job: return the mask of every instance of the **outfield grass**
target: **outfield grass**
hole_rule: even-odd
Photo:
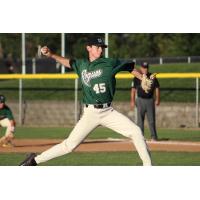
[[[52,160],[40,165],[44,166],[138,166],[142,165],[142,163],[138,156],[137,152],[99,152],[97,153],[72,153]],[[183,153],[167,152],[153,152],[152,155],[153,165],[158,166],[200,166],[200,153],[187,153],[181,152]],[[17,166],[27,156],[24,154],[0,154],[0,166]]]
[[[74,80],[68,80],[57,79],[53,80],[23,80],[23,87],[29,89],[23,91],[23,96],[24,100],[74,100]],[[190,89],[195,89],[195,79],[160,79],[161,91],[162,89],[161,96],[161,100],[165,102],[195,102],[195,91]],[[177,72],[181,73],[186,72],[184,73],[195,72],[200,72],[200,63],[186,64],[173,64],[155,65],[151,66],[150,71],[155,72],[162,73],[166,73],[166,72],[170,73]],[[18,90],[19,80],[1,80],[0,89],[2,93],[6,95],[9,100],[14,100],[18,99]],[[116,90],[115,101],[129,101],[130,97],[130,93],[131,79],[126,79],[124,80],[117,80],[117,85]],[[176,88],[180,88],[183,90],[163,90],[163,88],[167,88],[172,89]],[[79,92],[79,99],[81,99],[82,92]],[[40,90],[43,88],[45,90]],[[37,91],[34,89],[37,88]]]
[[[37,138],[58,139],[62,139],[66,138],[69,134],[71,132],[72,128],[37,128],[21,127],[17,127],[16,132],[16,138]],[[181,129],[158,129],[158,135],[160,139],[167,140],[171,140],[190,141],[200,141],[200,135],[199,130]],[[95,139],[102,139],[111,137],[112,138],[124,138],[121,135],[109,129],[100,127],[95,130],[90,134],[88,138]],[[147,128],[145,132],[145,137],[148,138],[150,137],[150,134]],[[0,135],[1,137],[4,133],[5,129],[0,129]]]
[[[164,102],[195,102],[195,94],[196,80],[194,79],[159,79],[159,81],[161,89],[161,101]],[[156,65],[152,65],[150,69],[151,72],[162,73],[183,73],[200,72],[200,63],[196,63],[192,64],[170,64]],[[125,91],[120,91],[124,88],[130,88],[131,82],[131,80],[127,79],[129,80],[117,80],[117,91],[114,100],[119,101],[129,101],[130,99],[130,92],[129,90]],[[177,90],[173,90],[176,89],[177,87]]]
[[[87,153],[80,153],[74,152],[74,153],[64,156],[55,159],[42,165],[53,166],[89,166],[124,166],[141,165],[141,162],[136,152],[109,152]],[[182,166],[189,165],[200,165],[200,153],[190,153],[180,152],[182,153],[174,152],[153,152],[152,155],[154,165],[178,165]],[[50,139],[57,138],[62,139],[66,138],[72,129],[73,128],[32,128],[24,127],[20,128],[18,127],[16,131],[16,138],[46,138]],[[159,129],[158,132],[160,138],[165,140],[168,139],[172,140],[193,141],[200,141],[200,137],[199,130],[177,129],[172,130],[164,129]],[[25,154],[20,154],[9,153],[5,154],[0,154],[0,166],[8,166],[17,165],[25,158]],[[89,138],[97,139],[101,138],[101,139],[110,137],[115,138],[122,138],[124,137],[108,129],[104,128],[99,128],[92,132]],[[0,135],[2,136],[5,130],[0,129]],[[144,133],[146,137],[149,138],[149,133],[148,131]]]
[[[22,81],[24,90],[23,91],[23,96],[24,100],[74,100],[74,80],[68,79],[55,79],[51,80],[47,79],[46,80],[40,79],[33,79],[31,80],[24,80]],[[0,88],[1,92],[10,100],[14,100],[18,99],[19,80],[0,80],[1,83]],[[28,88],[28,90],[25,89]]]

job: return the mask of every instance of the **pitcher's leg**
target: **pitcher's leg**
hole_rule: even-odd
[[[127,137],[131,138],[141,159],[143,161],[143,165],[150,166],[151,164],[151,160],[150,153],[149,153],[147,145],[143,136],[140,128],[136,125],[129,119],[125,116],[118,112],[114,110],[113,110],[103,119],[101,123],[102,125],[111,129]]]
[[[54,146],[48,150],[39,155],[35,157],[35,160],[37,164],[48,161],[48,160],[67,154],[73,151],[87,136],[90,132],[98,126],[98,119],[95,119],[94,115],[92,119],[91,114],[92,113],[85,113],[83,116],[74,128],[70,134],[68,138],[61,143],[57,145]]]

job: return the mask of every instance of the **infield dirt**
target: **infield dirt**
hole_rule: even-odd
[[[130,140],[120,139],[106,139],[102,140],[100,139],[98,140],[87,140],[78,147],[77,147],[75,151],[78,152],[115,152],[120,151],[118,152],[129,151],[135,151],[135,147],[132,144]],[[36,152],[38,153],[44,151],[49,148],[61,142],[63,140],[57,139],[17,139],[14,141],[15,147],[7,148],[0,147],[0,152],[3,153],[21,153]],[[152,141],[147,141],[148,146],[151,151],[156,151],[177,152],[200,152],[200,142],[194,142],[172,141],[160,141],[156,142]]]

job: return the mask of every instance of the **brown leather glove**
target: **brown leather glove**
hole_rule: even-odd
[[[142,89],[146,92],[144,93],[148,93],[151,88],[153,82],[154,81],[150,78],[151,79],[147,78],[148,77],[144,74],[143,73],[141,85]]]

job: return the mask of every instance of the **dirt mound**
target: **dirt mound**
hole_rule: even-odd
[[[132,144],[130,140],[118,139],[107,139],[103,140],[87,140],[78,147],[75,151],[78,152],[104,152],[131,151],[135,150],[135,148]],[[18,153],[37,152],[41,152],[51,147],[56,144],[60,143],[63,140],[55,139],[16,139],[14,143],[15,143],[15,147],[11,148],[6,148],[0,147],[0,152],[3,153]],[[157,142],[147,141],[150,150],[155,151],[159,151],[180,152],[200,152],[200,142],[193,142],[171,141],[161,141]]]

